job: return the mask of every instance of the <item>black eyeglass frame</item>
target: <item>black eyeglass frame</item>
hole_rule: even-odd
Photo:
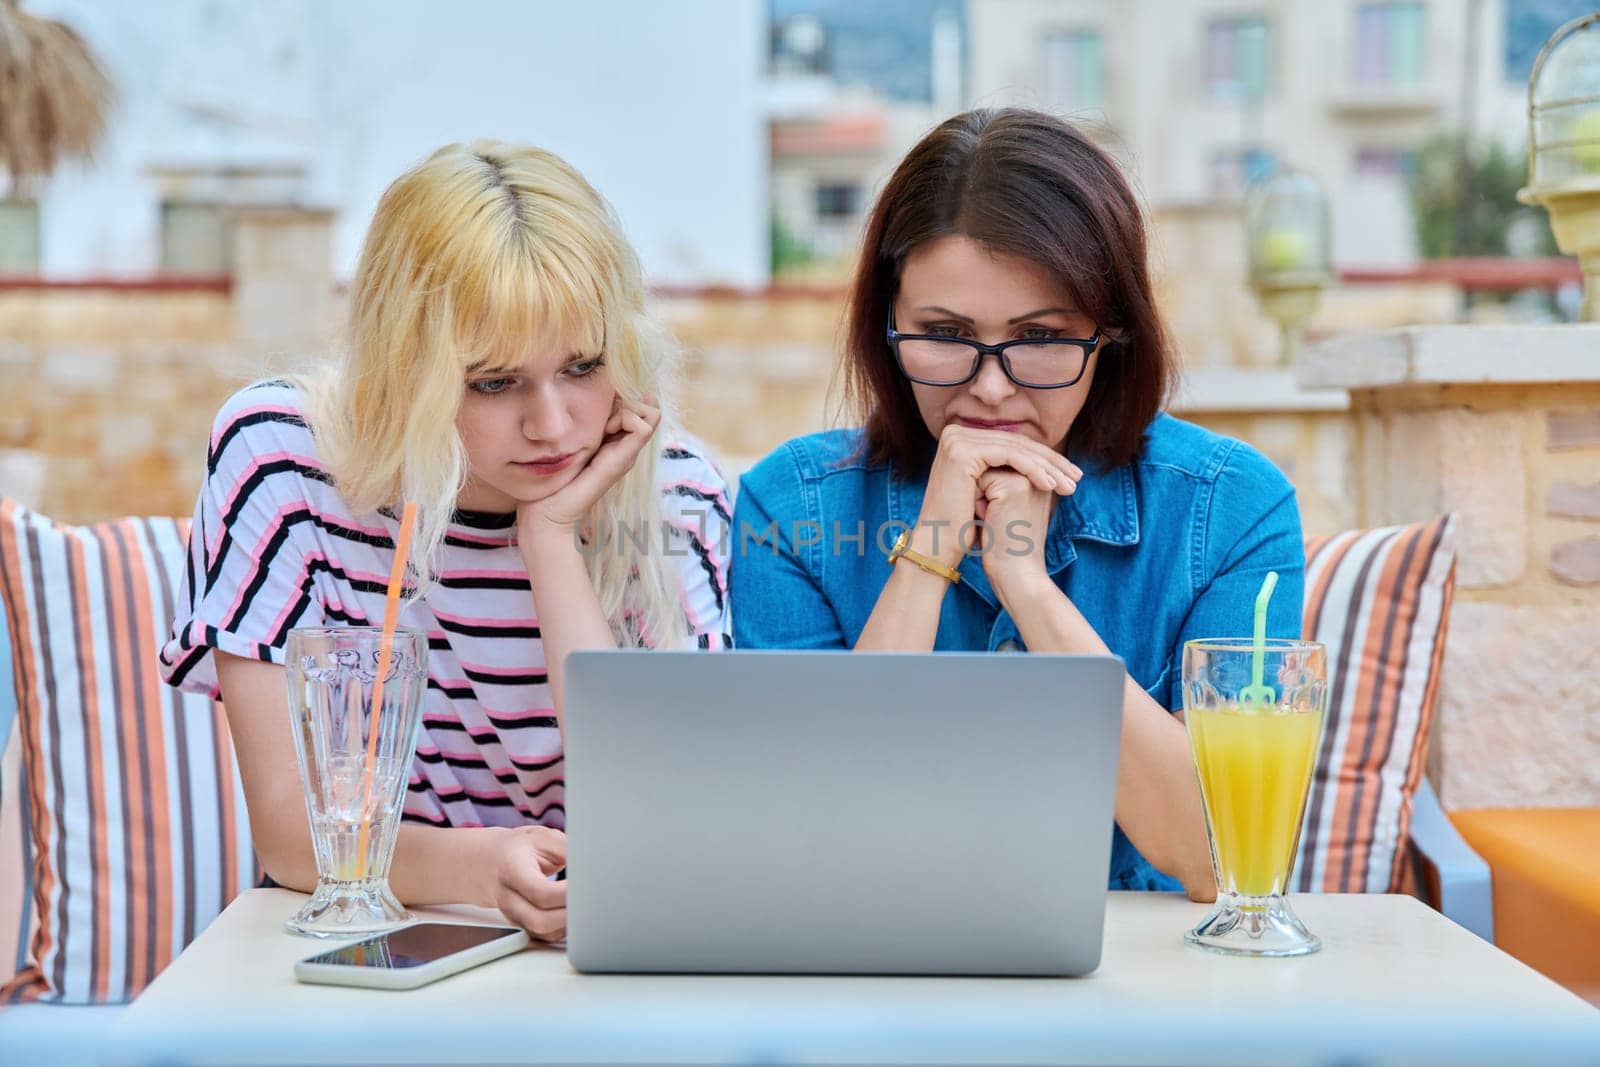
[[[887,316],[886,339],[902,375],[914,383],[937,387],[955,387],[967,384],[980,373],[984,355],[991,355],[997,358],[1004,374],[1016,386],[1031,389],[1060,389],[1076,385],[1086,372],[1088,360],[1102,340],[1102,333],[1098,328],[1090,338],[1063,338],[1015,339],[991,345],[965,338],[900,333],[895,327],[892,305]],[[1078,373],[1068,381],[1052,384],[1036,384],[1020,380],[1013,371],[1005,350],[1022,345],[1056,345],[1079,348],[1084,355]],[[924,341],[963,344],[974,351],[972,369],[966,377],[952,381],[937,381],[918,377],[910,373],[901,357],[899,345],[903,341]]]

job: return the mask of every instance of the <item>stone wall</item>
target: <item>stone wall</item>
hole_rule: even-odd
[[[203,471],[207,439],[214,414],[227,395],[252,378],[271,372],[271,361],[265,354],[237,345],[180,342],[43,347],[0,341],[0,391],[11,398],[0,418],[0,490],[55,518],[80,523],[128,514],[191,514]]]
[[[330,269],[329,212],[316,209],[276,206],[235,210],[231,220],[235,264],[231,280],[0,288],[0,491],[62,521],[85,522],[126,514],[190,514],[200,481],[211,420],[225,397],[253,378],[290,369],[327,348],[338,314]]]
[[[191,448],[195,434],[185,428],[183,409],[204,386],[215,361],[194,356],[226,342],[233,334],[231,299],[225,288],[144,289],[36,288],[0,290],[0,458],[0,491],[51,514],[77,519],[96,518],[125,510],[170,513],[180,486],[188,486],[191,507],[196,468],[185,467],[178,450]],[[158,426],[173,428],[171,440],[156,441]]]
[[[840,424],[835,374],[843,303],[840,293],[805,291],[759,297],[712,293],[657,298],[654,309],[684,345],[685,373],[679,397],[687,426],[716,451],[731,475],[745,469],[787,438]]]
[[[1299,372],[1302,385],[1346,388],[1351,396],[1356,520],[1365,526],[1412,521],[1454,510],[1462,523],[1457,588],[1443,670],[1439,716],[1430,756],[1430,773],[1449,807],[1587,805],[1600,803],[1600,326],[1434,327],[1343,339],[1308,352]]]
[[[176,342],[223,343],[235,337],[231,296],[226,285],[158,288],[154,286],[14,288],[0,287],[0,340],[29,347],[73,349],[86,346]]]
[[[66,521],[88,521],[130,513],[189,513],[198,483],[211,416],[226,396],[248,380],[297,367],[326,350],[343,303],[325,299],[321,326],[294,326],[307,294],[277,293],[280,317],[253,311],[259,330],[241,328],[240,291],[273,295],[272,285],[235,285],[233,292],[0,291],[0,394],[10,398],[0,412],[0,490]],[[679,398],[688,425],[736,475],[789,437],[846,422],[836,371],[843,303],[837,293],[805,291],[754,296],[713,292],[656,297],[655,310],[683,342],[685,372]],[[1297,392],[1285,371],[1261,367],[1247,373],[1201,367],[1189,370],[1173,409],[1181,416],[1252,442],[1280,465],[1297,485],[1306,529],[1328,533],[1355,521],[1349,488],[1350,437],[1342,394]]]
[[[1352,476],[1353,442],[1347,395],[1338,389],[1305,390],[1296,386],[1290,371],[1260,368],[1251,370],[1193,369],[1185,374],[1170,409],[1176,415],[1255,445],[1294,483],[1303,526],[1308,535],[1327,534],[1352,527],[1359,517]]]
[[[0,490],[65,520],[85,521],[128,513],[187,512],[192,505],[212,412],[231,391],[253,377],[288,369],[326,351],[344,313],[328,272],[331,216],[314,208],[239,207],[230,220],[235,259],[231,283],[184,289],[159,284],[116,288],[0,288],[0,470]],[[1349,525],[1355,515],[1349,486],[1350,436],[1342,398],[1319,401],[1293,389],[1277,363],[1276,333],[1248,296],[1237,213],[1175,209],[1161,214],[1153,256],[1160,294],[1189,377],[1174,407],[1182,416],[1253,442],[1284,468],[1298,487],[1307,530],[1321,533]],[[653,306],[685,345],[685,376],[679,396],[689,425],[736,474],[788,438],[845,421],[837,376],[843,290],[819,287],[758,294],[710,291],[658,294]],[[1433,286],[1367,292],[1361,287],[1330,292],[1312,327],[1314,333],[1450,313]]]

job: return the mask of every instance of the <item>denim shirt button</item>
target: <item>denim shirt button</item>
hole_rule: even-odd
[[[1019,652],[1019,647],[1016,641],[1011,639],[1007,639],[999,644],[996,648],[996,652]]]

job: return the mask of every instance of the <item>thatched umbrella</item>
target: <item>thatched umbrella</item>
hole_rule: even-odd
[[[21,12],[17,0],[0,0],[0,167],[8,172],[13,190],[50,173],[65,156],[88,157],[102,133],[111,99],[111,82],[81,37],[64,24]]]

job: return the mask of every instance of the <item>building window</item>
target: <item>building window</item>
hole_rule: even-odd
[[[1423,83],[1425,48],[1425,5],[1420,2],[1385,2],[1381,3],[1363,3],[1358,7],[1355,59],[1356,82],[1362,86],[1415,87]]]
[[[1059,110],[1072,110],[1103,107],[1106,101],[1106,77],[1102,34],[1095,29],[1047,33],[1043,42],[1044,100],[1047,106]]]
[[[220,204],[177,201],[166,201],[161,206],[161,266],[164,273],[188,276],[215,276],[228,274],[231,266],[226,211]]]
[[[1359,148],[1356,153],[1354,169],[1357,176],[1368,178],[1390,178],[1407,179],[1415,171],[1417,158],[1414,150],[1369,146]]]
[[[16,199],[0,199],[0,275],[15,277],[20,276],[36,276],[40,269],[40,229],[38,205],[35,201]]]
[[[861,186],[855,183],[823,182],[816,186],[816,213],[819,219],[832,220],[854,218],[860,210],[861,196]]]
[[[1270,75],[1270,31],[1266,19],[1258,17],[1216,19],[1207,26],[1206,89],[1209,98],[1215,101],[1258,103],[1266,97]]]

